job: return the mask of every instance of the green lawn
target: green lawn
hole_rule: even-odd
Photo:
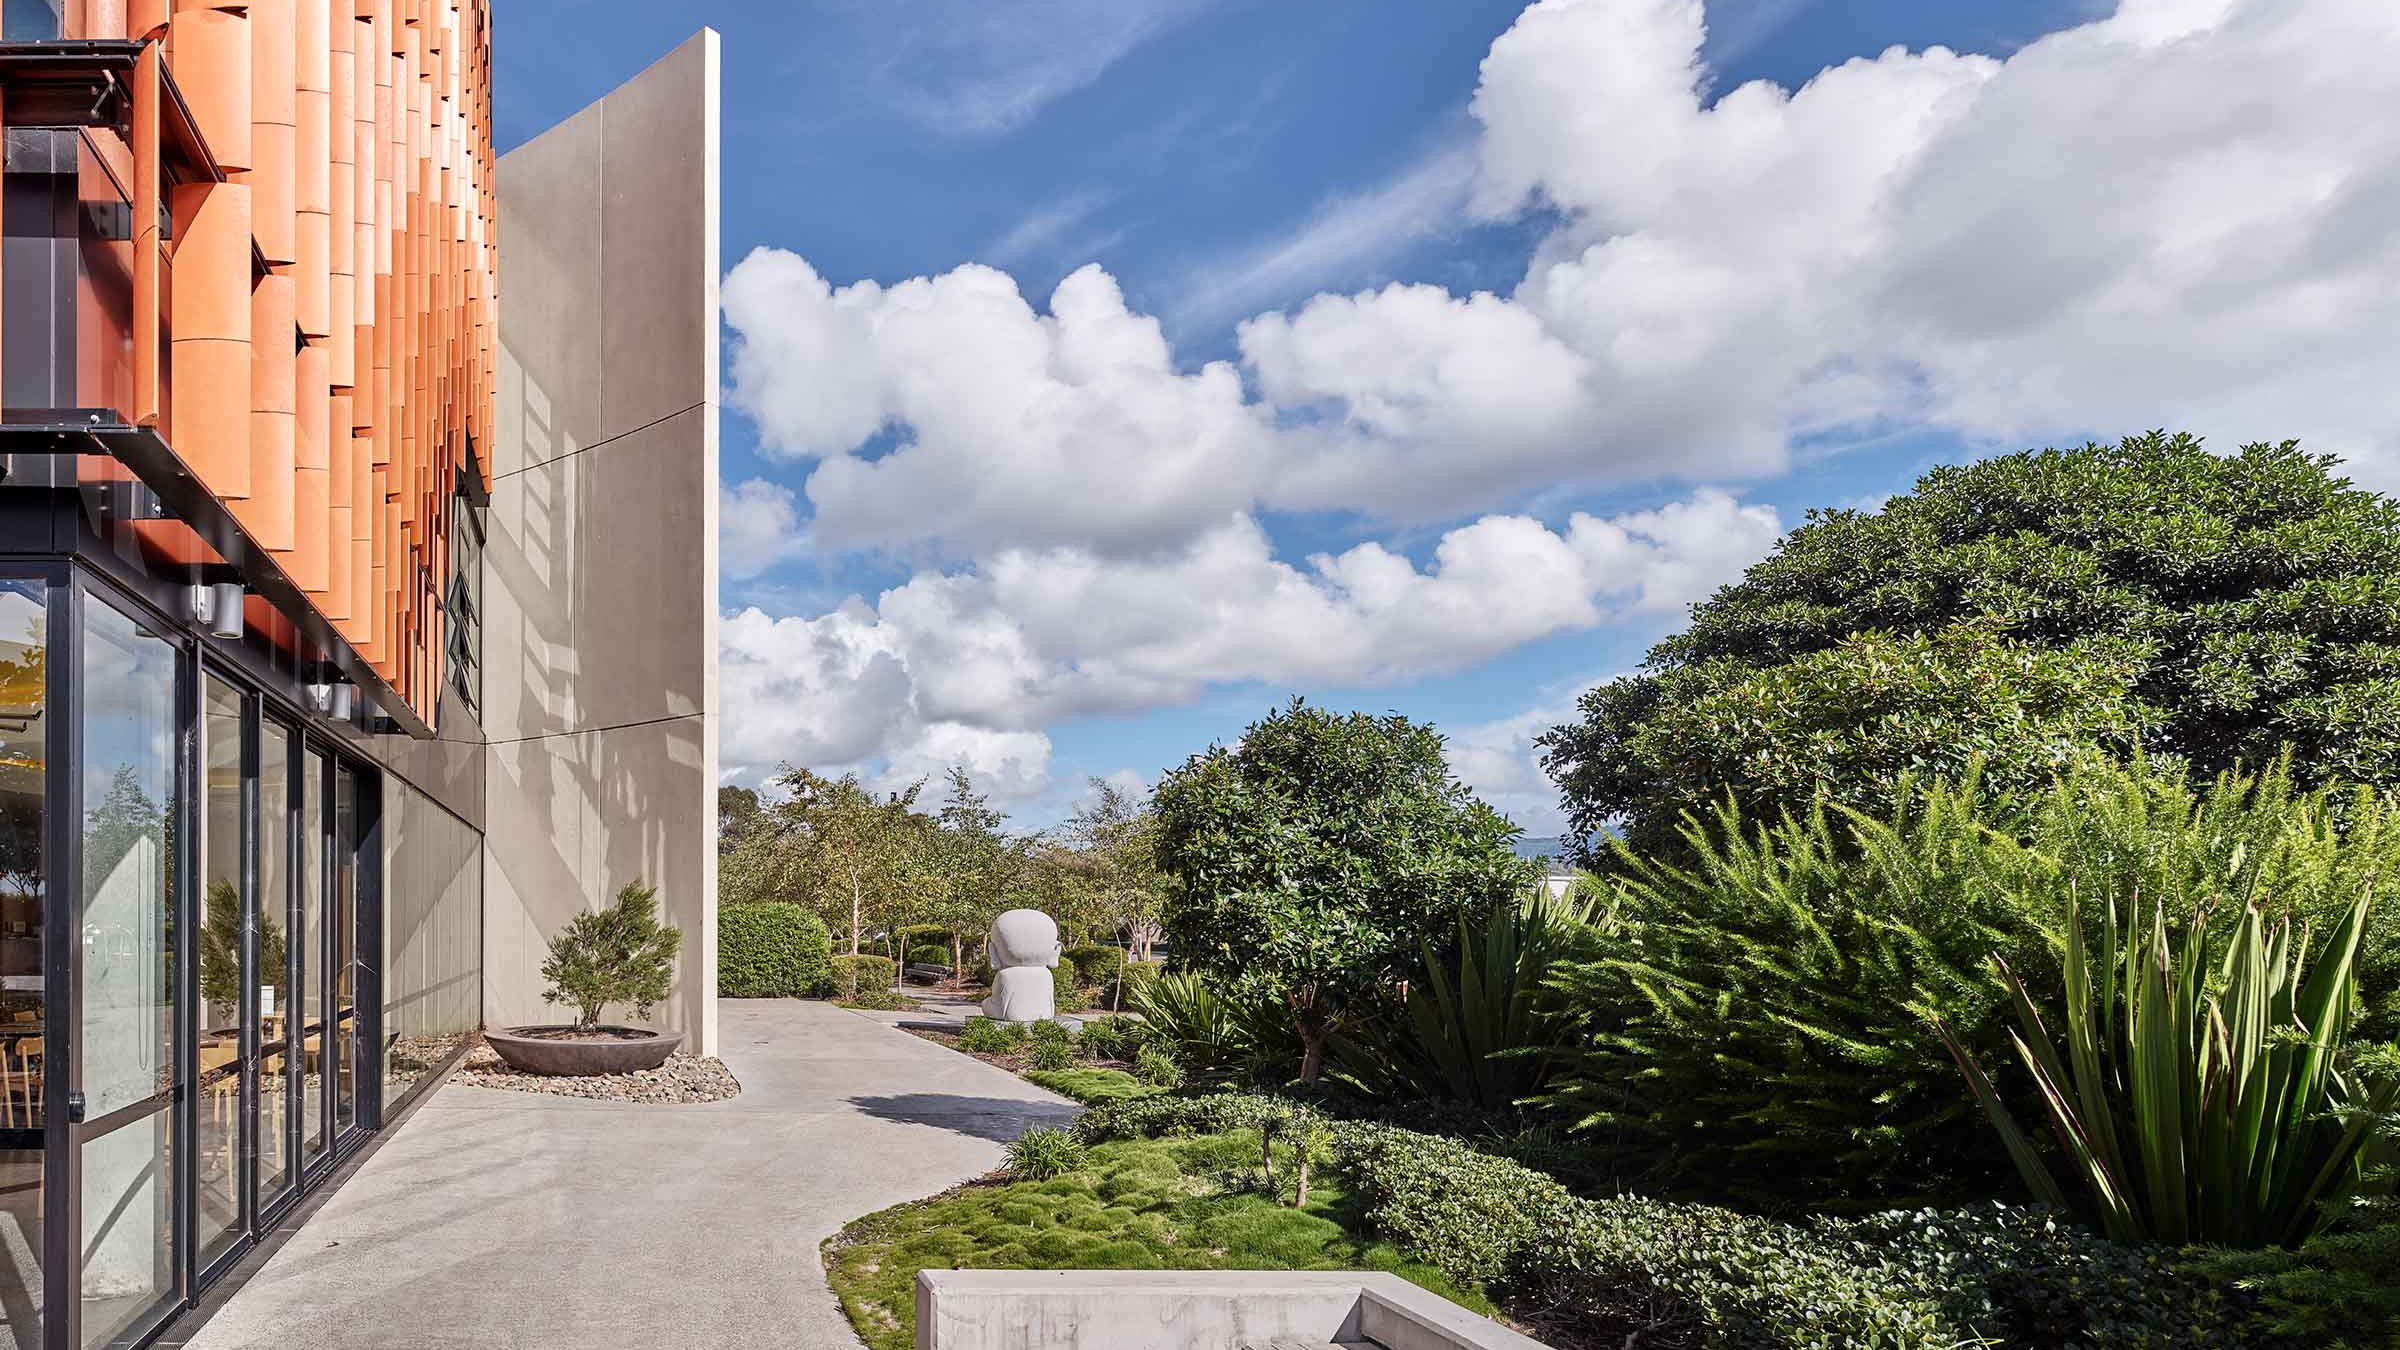
[[[1360,1237],[1345,1198],[1329,1180],[1314,1180],[1306,1210],[1286,1208],[1254,1189],[1260,1154],[1257,1134],[1248,1131],[1219,1136],[1124,1141],[1095,1147],[1083,1170],[1050,1181],[976,1185],[863,1217],[826,1242],[825,1262],[830,1282],[857,1332],[872,1350],[908,1350],[913,1345],[914,1277],[920,1269],[1353,1269],[1390,1271],[1481,1313],[1492,1311],[1479,1290],[1463,1289],[1387,1244]]]
[[[1063,1070],[1025,1070],[1020,1075],[1032,1083],[1086,1105],[1096,1105],[1110,1101],[1154,1095],[1166,1089],[1143,1084],[1131,1074],[1119,1070],[1095,1067],[1080,1067]]]

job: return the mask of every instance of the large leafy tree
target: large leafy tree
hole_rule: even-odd
[[[1026,845],[1005,833],[1006,815],[990,804],[989,796],[976,789],[971,773],[962,765],[948,769],[949,795],[934,819],[928,871],[934,884],[922,909],[922,921],[944,925],[952,934],[953,968],[962,968],[967,935],[983,932],[1018,896],[1028,864]]]
[[[1160,864],[1179,884],[1168,896],[1164,925],[1179,962],[1200,970],[1222,989],[1286,1008],[1303,1046],[1300,1080],[1317,1080],[1327,1038],[1359,1004],[1413,970],[1422,935],[1447,931],[1463,914],[1484,912],[1530,883],[1534,869],[1510,849],[1518,829],[1473,796],[1451,775],[1438,733],[1399,716],[1335,715],[1297,700],[1253,725],[1235,747],[1213,747],[1166,776],[1154,795]]]
[[[1055,832],[1056,844],[1045,856],[1060,871],[1078,912],[1095,926],[1125,938],[1131,960],[1147,960],[1160,933],[1167,880],[1158,860],[1158,819],[1145,799],[1105,780],[1092,777],[1089,796]]]
[[[808,905],[847,932],[850,955],[860,954],[863,935],[872,926],[890,927],[906,921],[925,896],[930,865],[929,820],[913,810],[923,782],[897,792],[877,793],[850,773],[835,780],[806,769],[786,766],[775,781],[783,797],[767,808],[774,828],[760,828],[723,866],[739,866],[742,886],[758,898],[783,899]]]
[[[1689,629],[1656,645],[1641,670],[1586,693],[1579,722],[1555,728],[1542,741],[1573,829],[1588,839],[1616,824],[1638,845],[1671,847],[1683,812],[1730,796],[1752,812],[1803,808],[1817,799],[1873,806],[1905,770],[1949,771],[1979,753],[1995,788],[2042,777],[2081,748],[2114,757],[2139,747],[2204,772],[2269,763],[2286,744],[2305,780],[2400,783],[2400,505],[2336,475],[2332,457],[2303,454],[2292,441],[2215,456],[2190,436],[2153,433],[2112,445],[2029,452],[1933,471],[1876,510],[1817,510],[1739,581],[1694,609]]]

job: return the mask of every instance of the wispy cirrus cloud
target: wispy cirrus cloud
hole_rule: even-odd
[[[1130,52],[1205,12],[1215,0],[1021,0],[998,6],[986,0],[921,0],[902,7],[877,2],[857,10],[894,23],[883,43],[884,60],[870,74],[888,102],[928,129],[959,136],[982,136],[1008,131],[1026,122],[1052,102],[1091,83]]]
[[[1458,226],[1476,175],[1477,158],[1472,140],[1463,133],[1446,138],[1376,185],[1326,200],[1296,227],[1210,261],[1190,274],[1166,314],[1176,331],[1198,331],[1304,295],[1323,286],[1348,283],[1411,243]]]

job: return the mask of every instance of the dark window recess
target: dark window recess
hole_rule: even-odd
[[[485,540],[482,507],[475,502],[463,480],[476,473],[472,460],[461,474],[462,487],[452,498],[452,572],[443,596],[447,635],[446,657],[450,686],[470,712],[480,716],[480,680],[481,558]]]

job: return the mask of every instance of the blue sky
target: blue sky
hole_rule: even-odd
[[[827,0],[663,6],[608,0],[512,0],[497,16],[499,141],[512,147],[605,92],[705,22],[723,33],[723,256],[727,264],[727,769],[752,782],[780,757],[895,780],[956,758],[982,769],[1028,825],[1057,818],[1091,775],[1154,776],[1288,697],[1412,714],[1454,732],[1461,771],[1537,834],[1555,819],[1525,739],[1591,681],[1631,667],[1692,597],[1731,577],[1811,506],[1873,502],[1934,462],[2166,424],[2222,442],[2289,433],[2374,462],[2393,442],[2388,413],[2277,369],[2372,324],[2372,305],[2325,299],[2324,282],[2389,262],[2387,230],[2270,274],[2229,269],[2383,168],[2389,135],[2341,137],[2341,94],[2370,109],[2378,6],[2328,0],[2303,20],[2221,0],[1990,4],[1973,0],[1720,0],[1699,28],[1685,0],[1554,0],[1536,15],[1513,3],[1199,0]],[[2232,131],[2180,113],[2229,61],[2288,61],[2308,23],[2362,55],[2301,73],[2331,106],[2269,96]],[[2272,341],[2191,334],[2303,292],[2328,311]],[[1049,323],[1054,287],[1088,265],[1071,306],[1083,319]],[[2225,201],[2178,169],[2206,163],[2222,177]]]

